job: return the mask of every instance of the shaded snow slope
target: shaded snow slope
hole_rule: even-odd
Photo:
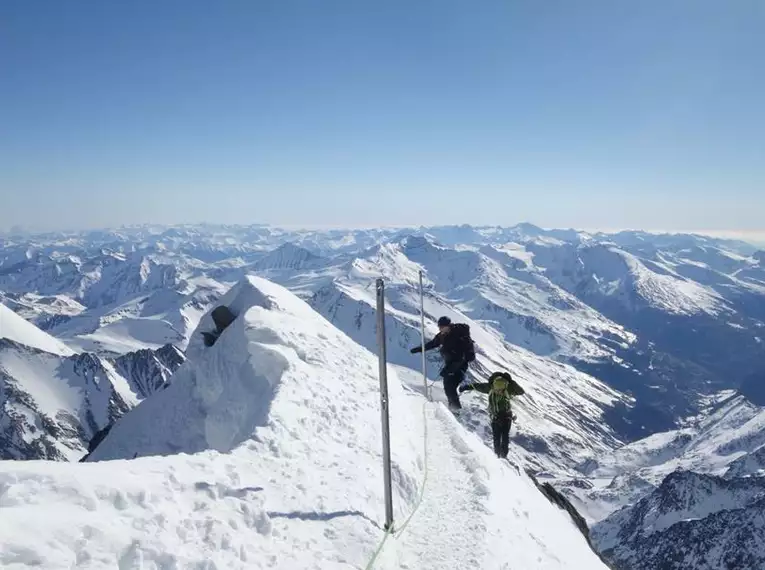
[[[606,557],[625,570],[636,570],[644,568],[665,568],[669,570],[679,570],[690,568],[703,570],[761,568],[765,563],[763,532],[765,528],[765,479],[756,477],[727,480],[714,476],[678,471],[668,476],[657,489],[631,507],[626,507],[595,526],[592,533],[593,540]]]
[[[758,450],[765,444],[765,408],[753,404],[741,396],[733,396],[716,405],[713,409],[687,422],[685,427],[678,430],[656,434],[595,458],[582,466],[583,470],[592,477],[610,477],[635,472],[657,484],[666,476],[677,469],[699,471],[719,475],[723,475],[732,463]]]
[[[26,346],[34,348],[54,354],[65,356],[73,355],[73,351],[55,338],[44,332],[15,313],[0,303],[0,339],[4,338]]]
[[[133,568],[215,568],[364,569],[384,534],[379,526],[383,515],[377,359],[284,289],[259,278],[247,278],[223,298],[238,317],[209,349],[197,340],[208,324],[206,316],[191,340],[188,359],[165,390],[156,393],[119,421],[95,452],[100,461],[78,464],[0,463],[0,566],[15,570],[37,565],[54,570],[77,566]],[[421,395],[402,386],[391,366],[389,377],[395,520],[401,525],[414,512],[409,525],[388,543],[373,567],[379,570],[460,568],[482,570],[541,568],[553,570],[599,570],[605,568],[566,513],[549,503],[526,477],[495,457],[476,436],[465,431],[440,403],[426,404]],[[102,460],[137,455],[155,455],[131,460]],[[425,492],[421,507],[414,511],[422,484]]]
[[[84,454],[88,443],[95,433],[108,425],[137,403],[137,398],[124,378],[119,375],[111,364],[96,356],[83,354],[66,357],[45,352],[0,338],[0,459],[40,459],[76,460]]]
[[[593,456],[579,465],[579,469],[588,481],[583,484],[576,484],[576,480],[563,480],[564,492],[585,515],[590,522],[597,522],[625,505],[633,504],[639,499],[653,491],[667,476],[677,471],[692,471],[731,478],[758,474],[765,466],[765,408],[753,404],[742,396],[723,393],[697,417],[686,420],[680,429],[655,434],[612,451]]]
[[[4,336],[0,340],[0,459],[31,459],[76,460],[82,456],[95,434],[112,423],[141,399],[161,387],[184,359],[178,348],[167,346],[155,351],[146,350],[125,355],[113,361],[93,354],[74,354],[67,347],[1,305],[0,319]]]

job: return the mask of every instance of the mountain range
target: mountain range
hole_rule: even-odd
[[[385,278],[387,297],[386,329],[389,361],[404,378],[414,378],[421,362],[407,350],[419,342],[419,271],[423,271],[425,319],[430,336],[442,314],[470,325],[479,353],[470,378],[483,378],[492,370],[507,369],[528,391],[518,406],[512,442],[519,462],[539,479],[554,483],[593,526],[593,543],[619,568],[632,568],[656,537],[643,531],[645,502],[682,487],[692,494],[705,476],[736,486],[762,477],[765,442],[760,406],[765,404],[765,253],[746,243],[694,235],[657,235],[643,232],[599,233],[544,229],[522,223],[511,228],[462,226],[332,231],[287,230],[263,226],[222,226],[132,227],[111,231],[58,233],[0,238],[0,353],[0,458],[78,459],[88,449],[88,441],[146,398],[148,405],[182,367],[202,318],[245,275],[257,275],[287,288],[363,348],[376,351],[375,278]],[[466,395],[460,423],[489,443],[485,403]],[[667,542],[655,564],[677,555],[678,536],[697,537],[696,531],[674,534],[685,519],[667,514]],[[711,534],[692,553],[713,568],[745,568],[701,552],[717,535]],[[734,508],[746,521],[758,501],[746,499]],[[429,378],[437,378],[438,358],[428,357]],[[722,508],[699,513],[699,520],[722,516]],[[620,547],[604,537],[619,536]],[[725,492],[712,484],[710,495]]]

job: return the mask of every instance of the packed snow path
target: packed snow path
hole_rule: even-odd
[[[551,506],[525,475],[521,475],[510,463],[498,459],[472,434],[466,432],[442,402],[432,402],[425,405],[427,431],[429,473],[422,502],[405,528],[406,520],[397,521],[395,537],[388,540],[372,568],[383,570],[442,570],[450,568],[477,570],[548,570],[605,568],[590,550],[566,514],[551,517],[548,510]]]
[[[452,567],[457,568],[485,568],[480,562],[483,542],[486,536],[486,527],[482,520],[473,515],[479,502],[476,496],[478,490],[468,464],[456,454],[453,442],[454,437],[450,435],[452,418],[443,418],[442,414],[450,414],[440,403],[430,403],[425,405],[424,411],[429,429],[427,461],[438,468],[430,469],[422,502],[407,527],[403,529],[396,549],[390,549],[393,556],[383,557],[380,566],[386,568],[396,568],[418,570]]]

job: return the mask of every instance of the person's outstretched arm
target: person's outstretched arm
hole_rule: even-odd
[[[482,393],[487,394],[491,391],[491,385],[488,383],[474,383],[472,384],[464,385],[459,387],[459,392],[462,392],[475,390]]]
[[[441,333],[438,333],[434,338],[429,341],[425,343],[425,351],[431,350],[440,346],[441,344]],[[411,353],[414,354],[422,352],[422,346],[418,345],[410,350]]]

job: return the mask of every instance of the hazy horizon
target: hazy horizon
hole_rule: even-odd
[[[360,231],[380,229],[396,230],[435,227],[455,227],[460,226],[509,228],[523,224],[530,224],[545,230],[573,230],[593,234],[615,234],[621,232],[633,231],[659,235],[664,234],[684,234],[743,241],[756,246],[765,246],[765,230],[742,231],[738,230],[679,230],[655,228],[588,228],[572,226],[546,226],[532,222],[524,221],[501,224],[477,224],[468,222],[460,224],[430,224],[410,225],[406,224],[370,225],[332,225],[328,226],[316,225],[273,224],[259,222],[241,223],[230,223],[211,221],[201,221],[170,224],[156,223],[138,223],[113,226],[69,227],[42,229],[35,229],[19,225],[9,228],[0,226],[0,235],[9,235],[14,234],[32,236],[61,233],[62,234],[75,234],[102,231],[118,231],[122,229],[150,228],[169,229],[176,227],[197,227],[201,226],[222,227],[240,227],[261,226],[290,231]]]

